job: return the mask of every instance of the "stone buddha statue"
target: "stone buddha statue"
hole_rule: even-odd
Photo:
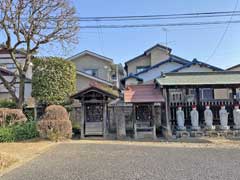
[[[187,130],[186,129],[185,125],[184,127],[185,121],[184,111],[183,111],[181,106],[178,106],[178,109],[176,113],[177,119],[177,126],[178,124],[177,129],[181,131]]]
[[[233,128],[236,130],[240,130],[240,112],[239,105],[235,105],[234,108],[233,112],[234,124],[235,124]]]
[[[190,112],[191,120],[192,127],[190,128],[193,130],[200,130],[199,123],[199,114],[195,105],[192,106],[192,111]]]
[[[206,126],[206,129],[211,130],[215,129],[215,127],[213,125],[213,114],[211,110],[209,105],[206,105],[205,108],[204,114],[204,118]]]
[[[225,108],[225,105],[222,105],[220,111],[219,109],[220,122],[221,126],[220,127],[221,130],[228,130],[229,129],[228,122],[228,116],[229,114]]]

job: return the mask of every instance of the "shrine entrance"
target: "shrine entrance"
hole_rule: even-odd
[[[72,96],[71,97],[72,99],[76,99],[80,100],[81,104],[81,119],[79,119],[80,126],[81,130],[81,138],[83,138],[86,136],[106,136],[108,133],[109,126],[108,109],[108,103],[112,100],[118,98],[117,94],[109,93],[108,91],[104,90],[99,87],[92,86],[88,88],[79,92]]]
[[[85,106],[85,126],[84,132],[85,130],[85,135],[103,135],[103,103],[86,103]]]
[[[138,126],[143,127],[151,127],[153,124],[153,104],[147,104],[143,103],[145,104],[136,104],[135,106],[136,122]]]

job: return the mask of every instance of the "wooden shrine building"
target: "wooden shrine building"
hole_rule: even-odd
[[[90,86],[90,87],[80,91],[72,96],[70,97],[73,99],[77,99],[80,101],[81,105],[81,121],[80,125],[81,131],[81,138],[83,138],[86,136],[98,135],[103,136],[105,137],[108,133],[109,120],[108,113],[108,103],[112,100],[116,99],[118,96],[118,91],[113,90],[113,89],[94,86]]]
[[[156,139],[156,124],[157,122],[161,124],[161,113],[155,113],[161,111],[161,103],[163,103],[164,99],[160,91],[156,88],[154,84],[141,84],[139,85],[130,85],[126,87],[124,94],[124,102],[132,104],[132,111],[133,119],[132,117],[134,128],[134,135],[135,139],[141,138],[147,136],[151,135],[153,139]]]
[[[214,116],[214,125],[220,125],[219,114],[220,105],[225,105],[227,110],[230,114],[229,115],[229,125],[232,126],[233,124],[233,118],[232,111],[234,107],[234,104],[239,103],[239,99],[236,95],[236,91],[239,91],[240,85],[240,72],[220,71],[222,72],[200,72],[168,73],[164,74],[160,77],[155,80],[156,83],[160,89],[163,94],[165,100],[166,106],[166,118],[167,126],[168,130],[173,130],[176,126],[176,114],[177,106],[181,105],[182,106],[186,116],[185,125],[189,126],[191,122],[190,119],[190,115],[191,107],[193,104],[197,106],[199,113],[200,126],[204,126],[204,117],[203,113],[205,109],[206,104],[210,105],[212,111]],[[203,88],[211,89],[214,94],[215,91],[225,89],[224,93],[227,93],[227,96],[224,95],[222,99],[218,99],[214,97],[210,99],[202,99],[200,93]],[[171,93],[174,89],[180,90],[184,96],[177,102],[172,100]],[[194,91],[194,98],[190,100],[187,98],[189,90]]]

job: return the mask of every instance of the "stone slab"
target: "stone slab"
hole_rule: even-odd
[[[188,131],[176,131],[176,138],[181,138],[190,137],[190,135]]]

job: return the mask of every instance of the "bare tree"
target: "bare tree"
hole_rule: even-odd
[[[17,103],[19,108],[22,108],[24,100],[24,94],[26,75],[32,60],[33,56],[41,46],[45,45],[51,42],[59,42],[63,45],[76,42],[76,37],[78,30],[79,32],[78,20],[75,13],[75,9],[71,6],[69,0],[0,0],[0,32],[2,31],[4,35],[4,42],[2,42],[8,51],[13,62],[16,66],[16,70],[15,77],[11,81],[7,80],[0,72],[0,79],[13,98]],[[19,48],[24,49],[26,56],[24,63],[19,63],[16,57]],[[15,95],[14,81],[15,83],[17,78],[19,81],[19,94]]]

